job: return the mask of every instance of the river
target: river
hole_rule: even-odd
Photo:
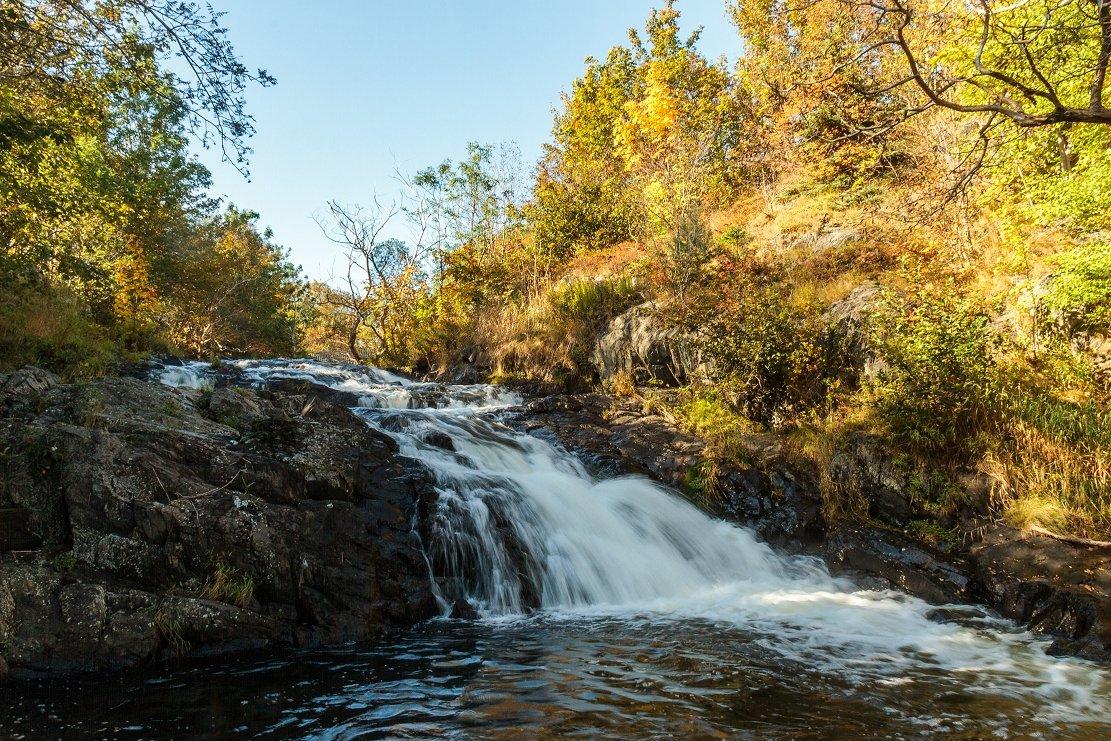
[[[358,395],[357,415],[398,441],[402,453],[420,460],[433,473],[439,494],[437,509],[421,529],[431,577],[445,612],[461,597],[478,609],[479,620],[436,619],[384,644],[349,646],[136,675],[106,684],[79,682],[20,691],[9,704],[16,736],[55,732],[145,736],[232,734],[311,737],[600,736],[916,737],[929,734],[1097,738],[1111,733],[1111,678],[1105,670],[1081,660],[1048,656],[1043,641],[975,606],[934,606],[898,592],[862,589],[848,579],[833,577],[819,560],[776,552],[743,527],[710,518],[673,492],[642,477],[594,478],[573,454],[547,438],[516,431],[503,418],[521,399],[494,387],[421,384],[393,374],[306,361],[246,361],[238,364],[244,378],[260,384],[271,378],[302,378]],[[213,367],[197,363],[162,372],[162,383],[198,387],[211,383]]]

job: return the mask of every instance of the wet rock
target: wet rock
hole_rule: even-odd
[[[206,400],[199,402],[205,417],[240,430],[250,427],[254,423],[273,417],[273,408],[266,404],[254,394],[241,387],[224,386],[213,390]]]
[[[353,407],[360,406],[360,396],[354,393],[336,389],[307,380],[282,378],[269,378],[266,383],[266,388],[273,392],[301,397],[306,397],[306,403],[312,399],[319,399],[332,404],[343,407]]]
[[[12,676],[119,669],[170,656],[222,653],[260,647],[366,639],[435,615],[437,610],[420,544],[411,527],[420,501],[437,496],[427,473],[416,463],[397,455],[397,444],[315,389],[301,386],[263,391],[218,387],[212,391],[180,390],[128,377],[111,377],[81,385],[47,384],[3,401],[0,448],[12,450],[0,505],[5,522],[20,522],[23,534],[0,541],[0,654]]]
[[[20,507],[13,508],[0,508],[0,552],[9,551],[17,551],[38,548],[41,544],[41,540],[32,530],[30,524],[30,513],[26,508]]]
[[[763,539],[773,544],[796,551],[807,551],[822,540],[824,533],[824,523],[821,516],[821,500],[816,484],[803,472],[782,466],[765,469],[753,468],[727,470],[719,476],[717,483],[722,515],[732,520],[752,527]]]
[[[428,444],[442,449],[448,451],[455,451],[455,446],[453,440],[449,435],[435,430],[428,430],[422,434],[421,439]]]
[[[1004,526],[995,526],[969,552],[969,559],[988,602],[1006,616],[1028,625],[1034,630],[1058,637],[1053,649],[1060,653],[1072,653],[1103,661],[1111,661],[1111,549],[1076,544],[1036,535],[1024,535]]]
[[[828,563],[838,571],[878,577],[904,591],[936,604],[971,601],[975,596],[973,583],[960,567],[942,554],[897,532],[862,526],[839,527],[828,535],[824,546]]]
[[[477,620],[480,616],[476,609],[464,598],[461,597],[456,599],[452,606],[450,617],[454,619],[469,620]]]

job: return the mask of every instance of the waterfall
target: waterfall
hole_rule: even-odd
[[[595,479],[571,453],[542,437],[516,431],[503,422],[503,413],[521,401],[514,394],[489,386],[449,386],[419,383],[379,370],[301,360],[236,361],[243,376],[256,384],[279,378],[305,379],[356,395],[360,404],[353,410],[369,424],[396,439],[402,454],[419,460],[432,472],[440,498],[420,528],[434,578],[446,601],[464,596],[490,621],[527,620],[531,607],[546,619],[597,617],[631,620],[698,620],[744,628],[756,643],[780,656],[787,667],[834,672],[853,681],[910,682],[942,672],[968,674],[968,692],[994,693],[1046,702],[1046,712],[1106,717],[1110,684],[1104,672],[1083,661],[1046,656],[1044,642],[977,607],[936,606],[895,591],[861,589],[848,579],[832,577],[819,559],[779,554],[744,527],[712,519],[668,489],[640,476]],[[159,376],[163,383],[199,387],[212,370],[203,364],[189,364]]]

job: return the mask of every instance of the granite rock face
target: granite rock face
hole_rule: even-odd
[[[369,428],[338,401],[307,387],[261,391],[225,386],[212,391],[176,389],[132,378],[114,377],[69,386],[33,368],[0,377],[4,475],[0,496],[0,523],[7,530],[0,542],[0,670],[16,676],[120,669],[175,655],[213,654],[267,646],[288,646],[371,638],[432,616],[437,609],[413,520],[424,502],[436,496],[425,471],[398,454],[394,440]]]
[[[591,359],[600,379],[605,381],[623,374],[639,385],[652,383],[668,387],[683,385],[699,378],[708,378],[714,372],[698,350],[695,338],[677,328],[668,326],[661,318],[661,307],[652,301],[637,306],[614,318],[597,340]]]

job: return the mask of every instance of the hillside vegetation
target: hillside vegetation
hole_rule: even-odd
[[[590,357],[597,337],[611,319],[638,303],[653,301],[661,323],[678,331],[712,371],[670,395],[635,388],[633,377],[604,379],[615,393],[638,393],[712,441],[720,458],[743,455],[738,438],[761,431],[779,432],[804,456],[819,463],[847,435],[878,436],[921,480],[921,503],[940,514],[960,505],[956,473],[975,469],[992,476],[995,512],[1013,521],[1091,536],[1111,534],[1111,416],[1108,411],[1108,327],[1111,314],[1111,131],[1101,95],[1111,35],[1104,3],[1027,3],[984,14],[956,4],[816,0],[801,7],[775,2],[735,2],[729,6],[746,52],[736,66],[702,57],[694,34],[681,31],[679,7],[667,2],[625,44],[591,60],[563,98],[546,154],[524,186],[509,149],[474,144],[463,159],[430,168],[407,182],[409,198],[393,210],[333,207],[333,233],[350,256],[356,278],[340,289],[318,286],[322,321],[314,330],[311,348],[428,373],[472,362],[498,380],[530,380],[573,389],[599,382]],[[410,243],[377,241],[381,223],[407,218],[419,236]],[[864,516],[861,502],[830,491],[829,514]],[[849,296],[859,307],[848,324],[831,319]]]
[[[332,281],[308,284],[252,213],[209,198],[209,174],[190,152],[190,142],[216,147],[246,173],[252,122],[244,109],[244,89],[274,79],[242,64],[209,6],[169,0],[0,0],[0,366],[42,365],[76,378],[103,373],[120,359],[160,350],[195,356],[318,354],[432,374],[470,368],[489,378],[636,395],[713,443],[707,466],[745,456],[745,437],[771,433],[819,469],[845,440],[863,435],[880,442],[917,478],[919,505],[942,516],[961,505],[963,472],[991,476],[994,516],[1088,537],[1111,536],[1111,113],[1103,102],[1111,50],[1111,6],[1104,0],[1040,0],[1006,5],[910,0],[733,0],[728,5],[743,53],[736,63],[706,58],[680,23],[680,5],[665,1],[625,43],[591,59],[563,95],[542,160],[529,172],[511,146],[473,143],[464,154],[403,178],[404,197],[396,203],[329,204],[321,226],[347,261]],[[634,374],[600,374],[591,354],[610,321],[642,303],[699,367],[666,392]],[[867,502],[830,486],[828,516],[867,517]]]

